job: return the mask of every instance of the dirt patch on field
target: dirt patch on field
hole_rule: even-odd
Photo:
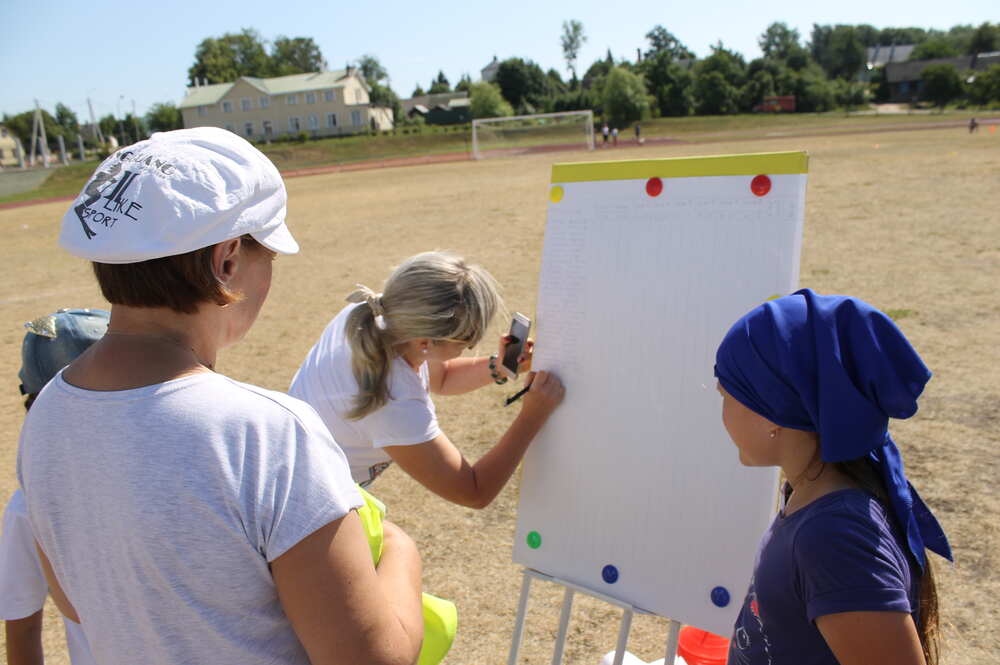
[[[993,662],[999,652],[1000,520],[998,401],[1000,312],[995,286],[1000,280],[1000,189],[1000,136],[983,132],[972,136],[958,129],[699,145],[649,145],[619,154],[625,158],[804,149],[811,154],[801,283],[824,293],[850,293],[892,312],[934,373],[916,418],[893,425],[912,477],[952,538],[957,564],[938,566],[946,646],[944,662],[959,665]],[[284,390],[301,359],[356,281],[377,286],[393,264],[411,253],[434,248],[451,249],[487,266],[504,285],[509,309],[533,312],[551,163],[616,158],[615,152],[531,154],[519,158],[330,174],[289,180],[289,223],[305,251],[276,262],[274,288],[259,321],[246,340],[221,356],[220,372],[271,388]],[[425,560],[425,589],[458,602],[461,626],[449,664],[505,662],[520,583],[519,571],[510,561],[517,495],[515,480],[488,509],[477,512],[444,503],[392,468],[374,486],[395,520],[418,540]],[[23,412],[16,390],[22,322],[60,307],[103,305],[86,264],[57,250],[55,242],[65,203],[0,211],[8,278],[0,287],[0,377],[7,377],[8,389],[0,392],[0,495],[13,492],[16,439]],[[470,458],[478,458],[501,434],[513,415],[499,406],[507,391],[489,388],[466,397],[437,399],[442,426]],[[576,604],[564,663],[592,665],[615,644],[618,612],[583,598]],[[561,590],[535,585],[521,662],[548,663],[557,624]],[[637,617],[629,648],[648,661],[661,656],[665,623],[656,617]],[[51,663],[68,663],[53,613],[45,637]]]

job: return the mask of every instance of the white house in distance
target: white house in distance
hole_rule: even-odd
[[[349,67],[343,70],[299,74],[270,78],[242,77],[234,82],[189,87],[180,106],[185,127],[210,126],[224,128],[250,140],[258,140],[290,134],[296,135],[306,131],[312,138],[393,129],[392,109],[371,105],[369,97],[370,89],[363,76],[357,68]]]

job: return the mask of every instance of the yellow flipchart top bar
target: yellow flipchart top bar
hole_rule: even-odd
[[[554,164],[552,171],[552,183],[561,183],[641,179],[656,177],[667,178],[715,176],[741,176],[799,174],[808,173],[808,155],[804,152],[775,152],[750,154],[686,157],[640,160],[571,163]]]

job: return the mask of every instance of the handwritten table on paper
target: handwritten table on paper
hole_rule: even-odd
[[[515,562],[671,618],[728,636],[749,581],[757,544],[774,513],[777,470],[743,468],[723,427],[713,373],[714,351],[731,324],[754,305],[797,288],[807,163],[805,153],[773,154],[555,165],[539,286],[535,369],[553,369],[566,384],[567,397],[528,451],[524,466],[514,554]]]

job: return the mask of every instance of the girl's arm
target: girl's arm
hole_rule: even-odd
[[[926,665],[917,630],[910,614],[901,612],[877,612],[866,611],[831,614],[818,617],[815,622],[823,637],[841,665]]]
[[[44,661],[41,638],[43,617],[43,609],[29,616],[15,620],[9,620],[5,621],[6,647],[6,654],[8,665],[42,665]]]
[[[489,365],[489,356],[484,357],[458,358],[439,363],[429,363],[430,389],[432,393],[443,395],[454,395],[467,393],[490,384],[494,382]],[[530,338],[526,343],[519,361],[518,374],[530,371],[534,344]],[[503,336],[500,341],[497,364],[498,372],[500,361],[510,340],[509,336]]]
[[[49,592],[55,604],[63,615],[76,623],[81,623],[75,609],[64,592],[55,575],[55,573],[46,555],[36,541],[36,548],[42,568],[44,574],[49,588]]]
[[[565,391],[560,381],[553,375],[546,372],[539,372],[534,376],[520,412],[498,443],[474,464],[470,464],[443,432],[431,440],[420,444],[405,446],[388,446],[383,448],[401,468],[423,485],[446,500],[468,507],[482,508],[491,503],[510,478],[534,437],[563,398]]]

